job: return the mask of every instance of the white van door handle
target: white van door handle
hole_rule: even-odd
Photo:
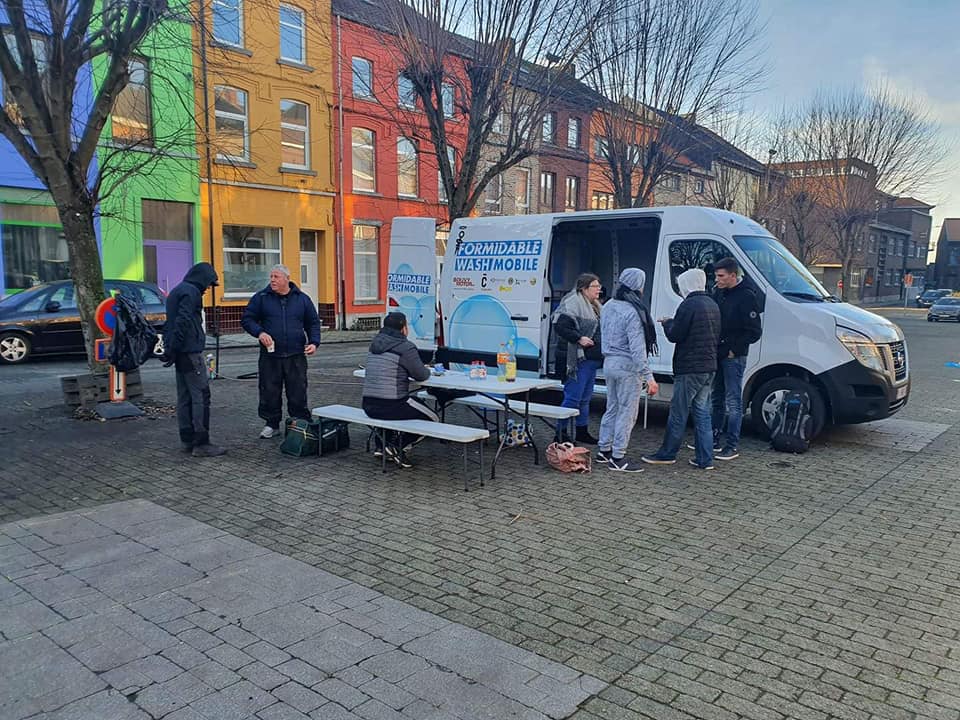
[[[511,320],[524,322],[529,320],[529,317],[525,315],[521,316],[522,315],[511,315],[510,318]]]

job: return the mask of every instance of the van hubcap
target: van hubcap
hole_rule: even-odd
[[[27,355],[27,348],[26,344],[21,338],[14,336],[9,336],[4,338],[0,339],[0,357],[9,362],[16,362],[21,360]]]

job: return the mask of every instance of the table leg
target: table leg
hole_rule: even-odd
[[[484,446],[485,444],[483,440],[478,441],[479,447],[479,465],[480,469],[479,472],[480,486],[484,488]]]
[[[539,454],[537,446],[533,436],[532,427],[529,418],[529,409],[530,393],[528,390],[525,396],[525,406],[524,419],[525,431],[529,439],[530,444],[533,449],[535,465],[539,465]]]
[[[463,466],[464,488],[465,492],[469,491],[468,482],[468,453],[469,443],[463,443]]]

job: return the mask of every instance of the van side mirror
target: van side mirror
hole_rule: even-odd
[[[60,303],[56,301],[51,301],[46,304],[45,308],[46,312],[50,313],[54,313],[60,311],[61,307]]]

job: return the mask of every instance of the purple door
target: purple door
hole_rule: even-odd
[[[193,248],[192,243],[183,241],[157,240],[144,240],[145,276],[146,281],[154,282],[166,293],[182,281],[185,275],[194,263]]]

